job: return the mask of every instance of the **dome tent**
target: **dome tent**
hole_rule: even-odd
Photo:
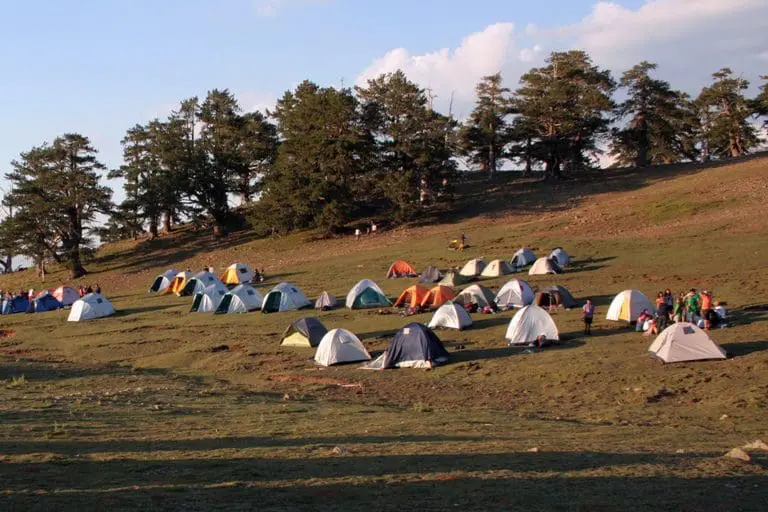
[[[548,288],[537,294],[534,303],[541,307],[561,307],[565,309],[572,309],[579,306],[567,288],[557,285]]]
[[[263,298],[259,292],[254,287],[249,284],[240,284],[223,296],[215,311],[216,314],[246,313],[260,309],[263,302]]]
[[[223,284],[214,274],[206,270],[197,274],[191,279],[187,280],[180,292],[176,294],[180,296],[192,296],[197,293],[203,292],[208,287],[215,284]]]
[[[247,265],[240,263],[234,263],[228,267],[222,275],[220,279],[225,285],[236,285],[253,282],[254,274]]]
[[[387,272],[387,278],[393,278],[414,277],[419,276],[413,266],[403,260],[396,260],[390,267]]]
[[[63,307],[71,306],[75,302],[80,299],[80,297],[77,291],[70,287],[64,286],[60,286],[51,293],[52,296],[61,303]]]
[[[726,359],[726,352],[709,337],[707,333],[693,324],[683,322],[672,324],[661,332],[649,348],[649,353],[667,363],[671,363],[704,360]]]
[[[351,332],[345,329],[333,329],[324,335],[317,348],[314,358],[315,362],[323,366],[364,361],[368,361],[372,358],[358,337]]]
[[[64,306],[46,290],[35,299],[29,302],[27,313],[41,313],[60,309]]]
[[[228,289],[221,283],[215,283],[208,287],[202,292],[196,293],[194,296],[191,312],[208,313],[215,312],[223,297],[228,293]]]
[[[24,313],[29,309],[30,301],[26,297],[20,296],[16,296],[9,300],[4,300],[2,304],[2,315],[13,314]]]
[[[534,300],[535,295],[529,283],[523,280],[513,279],[505,284],[499,291],[496,296],[495,300],[498,306],[504,308],[508,308],[512,307],[519,308],[532,304]]]
[[[533,252],[529,248],[525,247],[518,250],[514,255],[510,262],[511,266],[519,269],[529,265],[535,262],[536,258]]]
[[[403,307],[416,308],[420,306],[422,302],[429,292],[429,290],[420,285],[414,285],[403,291],[393,305],[393,307]]]
[[[310,347],[317,347],[325,335],[328,331],[319,319],[314,317],[305,317],[292,322],[282,335],[281,342],[281,346]]]
[[[163,292],[169,288],[174,279],[178,275],[178,271],[173,269],[169,269],[156,277],[149,289],[147,293],[159,292]]]
[[[467,262],[458,274],[468,277],[476,277],[481,275],[487,264],[481,257],[477,259],[473,259]]]
[[[548,340],[554,341],[559,340],[559,332],[553,320],[547,311],[535,305],[529,305],[519,310],[511,320],[505,336],[510,345],[522,345],[535,342],[542,335]]]
[[[463,307],[448,301],[437,310],[427,326],[432,329],[440,327],[455,329],[461,330],[472,325],[472,320],[470,316]]]
[[[421,302],[421,306],[425,308],[435,308],[439,307],[448,301],[453,299],[455,296],[455,292],[449,287],[442,285],[437,285],[428,291]]]
[[[484,308],[488,306],[495,307],[494,299],[494,295],[491,290],[484,286],[475,284],[468,287],[463,290],[454,297],[453,302],[463,305],[468,304],[476,304],[479,308]]]
[[[550,253],[549,258],[553,260],[561,267],[567,266],[571,263],[572,259],[561,247],[557,247]]]
[[[647,309],[650,312],[655,312],[655,308],[648,298],[638,290],[633,289],[629,289],[623,291],[614,297],[609,307],[606,317],[607,320],[616,321],[635,322],[642,312]]]
[[[536,275],[557,274],[562,273],[562,269],[553,259],[543,257],[536,260],[529,270],[529,275]]]
[[[464,276],[458,273],[451,271],[446,274],[438,283],[438,284],[451,287],[457,287],[466,284],[472,280],[470,277]]]
[[[450,356],[440,340],[434,332],[423,324],[413,322],[407,325],[399,330],[383,354],[378,358],[365,367],[369,369],[382,369],[411,367],[416,368],[430,368],[446,361]]]
[[[443,274],[434,266],[427,266],[426,268],[419,277],[419,283],[435,283],[439,281],[443,278]]]
[[[302,309],[312,304],[298,287],[290,283],[283,282],[275,286],[264,298],[261,309],[263,313],[283,312]]]
[[[315,309],[326,310],[335,308],[338,304],[336,298],[328,292],[324,291],[318,298],[315,304]]]
[[[515,270],[510,264],[503,260],[493,260],[485,267],[481,273],[481,277],[497,277],[514,273]]]
[[[194,277],[191,272],[180,272],[175,275],[171,281],[170,285],[162,292],[165,294],[174,294],[179,295],[186,285],[188,280]]]
[[[346,307],[350,309],[357,309],[381,307],[387,307],[393,305],[376,283],[368,279],[364,279],[355,284],[348,293],[346,299]]]
[[[86,321],[109,316],[115,314],[115,309],[107,298],[97,293],[90,293],[73,304],[68,317],[68,321]]]

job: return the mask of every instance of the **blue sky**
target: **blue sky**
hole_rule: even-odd
[[[689,58],[678,77],[691,89],[722,65],[693,58],[711,36],[707,32],[713,23],[729,26],[721,41],[718,56],[724,66],[730,54],[739,55],[734,67],[752,74],[768,73],[768,47],[761,19],[768,19],[768,10],[760,0],[658,0],[651,2],[631,0],[600,4],[582,0],[540,0],[536,2],[503,0],[234,0],[34,1],[0,0],[0,171],[6,172],[19,153],[71,130],[90,136],[105,163],[113,168],[121,163],[120,138],[131,125],[164,115],[182,99],[216,87],[233,89],[247,109],[268,105],[283,92],[307,77],[321,84],[352,84],[374,74],[400,66],[423,86],[433,86],[444,102],[454,91],[463,110],[471,108],[471,86],[479,76],[501,70],[514,82],[517,74],[539,63],[549,50],[572,46],[585,47],[609,67],[625,65],[638,57],[665,60],[673,47]],[[634,28],[642,30],[643,38],[628,36]],[[731,4],[727,10],[716,4]]]

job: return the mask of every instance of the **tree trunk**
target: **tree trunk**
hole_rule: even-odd
[[[488,169],[489,179],[492,179],[496,171],[496,156],[495,147],[493,144],[489,144],[488,151]]]
[[[644,114],[640,113],[635,120],[635,124],[638,135],[638,142],[636,162],[636,168],[644,168],[648,166],[648,160],[649,146],[647,122]]]
[[[530,177],[532,170],[532,158],[530,152],[531,139],[527,137],[526,141],[525,152],[524,154],[525,166],[523,177]]]
[[[150,240],[157,238],[159,233],[158,232],[158,217],[153,215],[150,219],[149,228],[150,236]]]
[[[46,273],[45,259],[40,259],[38,266],[39,274],[42,282],[44,282]]]
[[[172,214],[169,212],[165,212],[163,216],[163,231],[166,233],[170,233],[172,230]]]

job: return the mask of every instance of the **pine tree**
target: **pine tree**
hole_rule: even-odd
[[[584,51],[553,52],[544,67],[533,69],[521,77],[521,87],[516,90],[512,99],[512,110],[518,115],[513,124],[520,133],[526,135],[525,140],[518,140],[517,144],[524,144],[529,157],[543,163],[548,174],[559,176],[563,170],[572,170],[588,167],[590,163],[590,155],[598,152],[597,141],[607,133],[610,120],[608,116],[613,110],[611,95],[616,86],[608,71],[599,69]]]
[[[656,64],[643,61],[624,73],[620,81],[620,87],[627,89],[628,98],[615,109],[619,121],[627,120],[624,127],[613,131],[613,140],[611,146],[611,154],[621,166],[645,167],[652,165],[673,163],[685,159],[695,160],[695,139],[698,122],[694,108],[688,96],[678,91],[672,90],[668,82],[652,78],[649,73],[657,68]]]
[[[96,150],[92,147],[88,138],[78,134],[66,134],[55,139],[52,144],[33,148],[28,152],[22,154],[20,160],[12,162],[13,170],[5,176],[14,186],[9,198],[18,209],[12,220],[20,242],[33,257],[44,259],[45,252],[59,262],[66,264],[73,279],[87,273],[82,264],[82,254],[88,243],[86,232],[94,223],[96,212],[107,213],[111,207],[111,189],[100,184],[100,172],[106,168],[96,158]]]
[[[759,93],[752,103],[752,108],[755,115],[761,117],[768,117],[768,75],[759,77],[766,83],[761,85]],[[764,126],[768,124],[768,118],[764,122]]]
[[[745,154],[759,143],[755,130],[750,121],[750,116],[754,113],[753,105],[744,95],[744,91],[748,89],[750,82],[740,77],[734,77],[732,71],[728,68],[724,68],[712,75],[714,83],[710,86],[703,89],[696,101],[699,110],[702,124],[704,153],[705,159],[712,155],[723,157],[737,158]]]
[[[507,118],[511,110],[509,95],[509,89],[502,86],[502,75],[498,73],[493,75],[483,77],[476,87],[477,98],[475,107],[460,135],[461,152],[468,157],[471,162],[477,165],[491,176],[497,171],[499,162],[507,156],[506,150],[509,142],[511,133]]]

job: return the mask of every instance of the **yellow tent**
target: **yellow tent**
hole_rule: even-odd
[[[174,278],[164,292],[164,294],[178,294],[183,290],[186,285],[188,280],[194,276],[189,272],[179,272]]]

